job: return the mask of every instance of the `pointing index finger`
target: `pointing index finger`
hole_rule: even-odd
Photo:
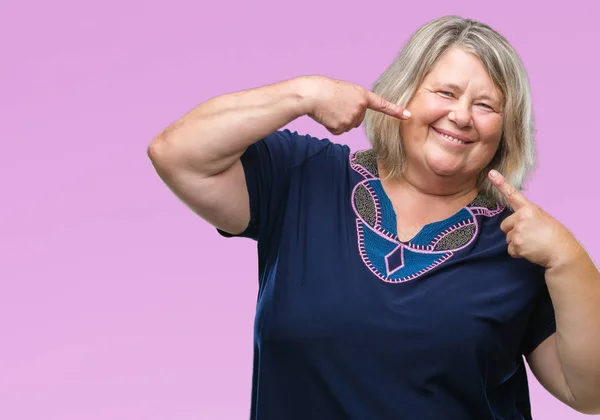
[[[495,170],[490,170],[489,177],[494,186],[500,191],[514,210],[517,210],[522,207],[529,203],[529,200],[515,187],[508,182],[499,172]]]
[[[367,93],[368,101],[367,107],[375,111],[381,112],[387,115],[397,118],[404,119],[408,119],[412,114],[407,110],[398,105],[388,101],[372,92],[368,91]]]

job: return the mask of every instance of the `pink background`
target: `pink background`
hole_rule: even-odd
[[[171,121],[209,97],[299,75],[317,73],[370,86],[416,28],[430,19],[446,14],[457,14],[483,20],[503,32],[520,52],[531,76],[538,130],[539,167],[527,195],[570,227],[596,259],[600,258],[599,226],[589,221],[597,217],[598,143],[598,42],[600,38],[599,3],[573,1],[556,3],[443,1],[401,2],[300,1],[187,1],[155,2],[111,0],[101,2],[3,0],[0,6],[0,124],[1,130],[0,177],[2,196],[0,214],[0,420],[133,420],[242,419],[248,417],[251,379],[253,313],[257,288],[255,246],[251,241],[226,240],[174,198],[157,177],[145,154],[149,140]],[[532,386],[533,410],[538,419],[584,419],[551,397],[534,382]],[[368,145],[361,129],[337,139],[359,149]],[[291,127],[325,137],[325,130],[303,118]]]

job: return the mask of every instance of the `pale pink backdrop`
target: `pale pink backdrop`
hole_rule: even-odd
[[[600,32],[598,3],[575,1],[554,4],[521,1],[479,2],[430,0],[421,2],[281,1],[173,1],[109,0],[100,2],[3,0],[0,6],[0,186],[0,420],[138,420],[247,419],[251,383],[252,331],[257,279],[254,243],[222,238],[171,195],[156,176],[146,156],[146,145],[163,127],[195,105],[215,95],[257,86],[302,74],[322,74],[370,86],[414,29],[429,20],[448,13],[484,20],[503,32],[521,53],[531,76],[538,130],[539,167],[527,195],[570,227],[596,259],[600,259],[598,212],[598,97],[598,46]],[[532,382],[533,411],[538,419],[584,419]],[[357,149],[368,146],[361,129],[337,139]],[[292,127],[322,137],[327,133],[306,118],[293,123]]]

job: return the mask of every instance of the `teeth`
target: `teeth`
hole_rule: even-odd
[[[462,141],[448,135],[441,133],[440,133],[442,137],[443,137],[455,143],[461,144],[465,144],[467,142]]]

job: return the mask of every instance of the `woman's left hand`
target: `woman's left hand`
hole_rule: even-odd
[[[493,184],[506,198],[514,213],[505,219],[501,225],[502,231],[506,234],[509,254],[515,258],[523,258],[548,269],[567,263],[576,257],[582,247],[571,232],[563,225],[538,206],[530,201],[516,188],[507,182],[505,178],[496,171],[490,171],[489,178]]]

